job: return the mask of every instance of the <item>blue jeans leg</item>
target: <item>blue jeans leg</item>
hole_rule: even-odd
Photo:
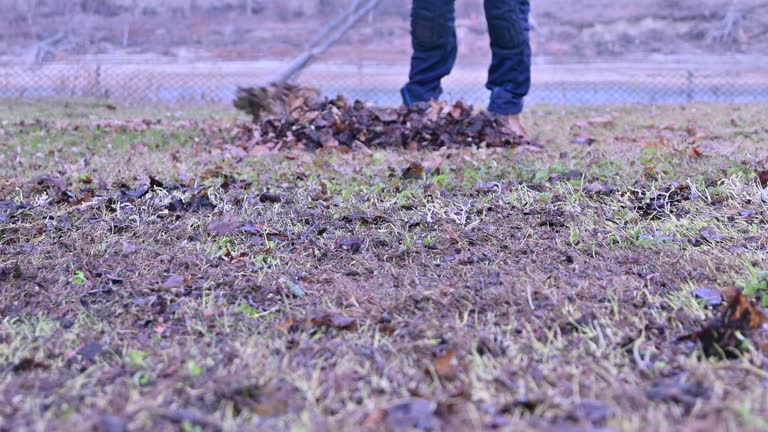
[[[485,0],[484,4],[491,42],[492,60],[488,75],[486,86],[491,92],[491,96],[488,110],[500,114],[519,114],[523,109],[523,100],[530,90],[531,74],[531,53],[529,37],[529,22],[530,4],[529,0]]]
[[[441,79],[450,73],[455,63],[457,52],[457,45],[455,27],[455,0],[413,0],[411,15],[411,28],[413,53],[410,66],[409,81],[401,90],[403,101],[407,105],[439,98],[442,93]]]

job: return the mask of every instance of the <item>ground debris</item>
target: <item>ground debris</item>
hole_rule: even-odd
[[[268,192],[263,192],[259,197],[259,201],[262,203],[279,203],[283,201],[283,200],[282,196],[276,193]]]
[[[710,390],[707,386],[700,382],[687,382],[676,379],[667,379],[654,382],[646,392],[647,398],[653,401],[670,402],[680,405],[686,412],[690,412],[696,404],[698,400],[708,398],[710,394]]]
[[[372,412],[365,421],[363,426],[367,429],[376,430],[422,430],[426,431],[439,429],[440,421],[436,415],[438,404],[432,401],[422,398],[410,398],[397,401],[383,409]]]
[[[718,306],[722,304],[723,296],[719,289],[711,288],[697,288],[692,291],[692,293],[697,299],[701,300],[709,307],[714,307]]]
[[[358,327],[357,319],[341,315],[337,313],[329,312],[318,312],[309,320],[313,325],[317,327],[330,328],[338,330],[344,330],[353,331],[357,329]]]
[[[217,424],[203,415],[193,410],[187,409],[182,409],[180,410],[174,410],[161,413],[160,416],[174,423],[192,425],[197,426],[197,428],[205,427],[205,430],[216,431],[220,431],[223,429]],[[186,430],[188,428],[183,426],[182,430]]]
[[[236,412],[248,411],[263,417],[278,417],[303,411],[306,403],[305,396],[301,390],[285,378],[277,377],[264,384],[252,384],[240,385],[223,392],[220,396],[223,400],[232,401]]]
[[[676,338],[676,342],[691,341],[698,343],[707,356],[731,358],[736,357],[742,349],[745,341],[749,339],[756,331],[760,330],[765,320],[764,314],[741,292],[734,290],[729,295],[726,302],[721,308],[720,315],[707,322],[702,329],[690,334]]]
[[[501,116],[486,112],[474,113],[472,107],[459,102],[452,104],[435,102],[429,103],[419,103],[394,109],[373,107],[359,101],[350,104],[343,97],[321,100],[300,95],[303,90],[292,88],[283,99],[280,118],[262,118],[264,113],[275,109],[262,101],[270,98],[268,88],[246,94],[242,89],[235,104],[240,108],[253,113],[255,126],[251,128],[240,127],[234,141],[242,148],[248,149],[257,142],[272,150],[283,150],[297,147],[312,150],[324,148],[354,150],[362,145],[366,148],[438,149],[444,147],[477,146],[498,147],[514,147],[526,144],[524,139],[516,135]],[[274,93],[283,95],[286,91]]]
[[[11,369],[15,373],[21,373],[39,369],[47,369],[51,366],[43,362],[37,360],[33,357],[25,357],[14,364]]]

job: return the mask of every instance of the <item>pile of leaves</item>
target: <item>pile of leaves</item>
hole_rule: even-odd
[[[481,147],[513,147],[525,144],[524,139],[511,130],[503,117],[493,113],[473,111],[473,107],[460,102],[450,104],[433,101],[395,108],[374,107],[359,101],[350,103],[342,96],[332,99],[319,99],[314,97],[314,93],[298,87],[283,87],[279,89],[241,90],[235,103],[236,107],[252,115],[254,120],[253,125],[242,129],[236,137],[236,144],[248,152],[256,145],[266,146],[265,151],[301,147],[307,150],[328,149],[353,150],[363,150],[371,148],[387,148],[426,149],[433,150],[445,147],[476,146]],[[267,112],[279,114],[264,117]]]

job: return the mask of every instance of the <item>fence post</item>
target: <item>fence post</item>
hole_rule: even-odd
[[[692,103],[694,98],[694,76],[693,71],[689,69],[687,70],[686,91],[686,99],[688,104]]]

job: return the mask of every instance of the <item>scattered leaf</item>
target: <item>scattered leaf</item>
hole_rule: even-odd
[[[764,170],[762,171],[758,171],[756,174],[756,178],[761,187],[766,188],[768,188],[768,170]]]
[[[251,412],[259,416],[271,418],[302,412],[306,404],[306,397],[300,389],[284,378],[278,377],[264,385],[252,384],[238,386],[224,394],[223,398],[233,402],[236,413],[244,412]]]
[[[211,221],[207,229],[208,233],[223,237],[229,235],[238,229],[239,225],[240,225],[238,221],[227,218]]]
[[[743,347],[743,342],[751,336],[753,332],[761,328],[765,320],[764,314],[745,296],[741,292],[733,290],[728,297],[726,303],[722,305],[720,314],[705,324],[702,329],[693,333],[679,337],[675,341],[693,341],[700,345],[705,355],[713,357],[722,356],[729,358],[737,356]]]
[[[356,330],[358,326],[357,321],[355,318],[343,316],[337,313],[327,312],[322,312],[314,315],[310,320],[313,325],[319,327],[330,328],[338,330],[345,330],[352,331]]]
[[[484,193],[499,192],[503,189],[503,185],[498,182],[479,182],[474,185],[474,191],[480,193]]]
[[[613,125],[615,121],[614,117],[610,115],[604,115],[595,117],[585,120],[577,121],[573,126],[577,128],[587,129],[597,127],[608,127]]]
[[[688,147],[688,156],[692,158],[699,158],[703,156],[704,155],[704,151],[697,145],[692,145]]]
[[[163,284],[162,287],[166,289],[172,289],[182,287],[185,283],[185,279],[179,275],[173,274],[168,277]]]
[[[570,143],[579,145],[590,146],[596,142],[596,138],[590,134],[586,133],[579,133],[571,139]]]
[[[270,192],[263,192],[259,197],[259,201],[262,203],[279,203],[283,201],[283,198],[278,194]]]
[[[339,237],[335,243],[337,248],[338,248],[352,252],[353,254],[361,251],[364,242],[362,238],[356,237]]]
[[[715,243],[723,240],[724,236],[717,231],[714,227],[710,226],[706,226],[700,230],[699,235],[702,239],[709,243]]]
[[[436,358],[434,362],[434,366],[435,372],[440,378],[451,379],[455,378],[457,376],[459,363],[454,354],[454,350],[448,350],[442,355]]]
[[[709,307],[714,307],[719,306],[722,302],[723,298],[722,294],[718,289],[712,288],[697,288],[692,291],[692,294],[697,298],[704,301],[705,305]]]
[[[45,363],[38,361],[33,357],[25,357],[17,362],[13,365],[12,370],[15,373],[20,373],[27,372],[38,369],[48,369],[50,366]]]
[[[422,164],[418,162],[411,162],[409,166],[403,169],[401,174],[403,179],[412,180],[419,180],[423,178],[425,170]]]

